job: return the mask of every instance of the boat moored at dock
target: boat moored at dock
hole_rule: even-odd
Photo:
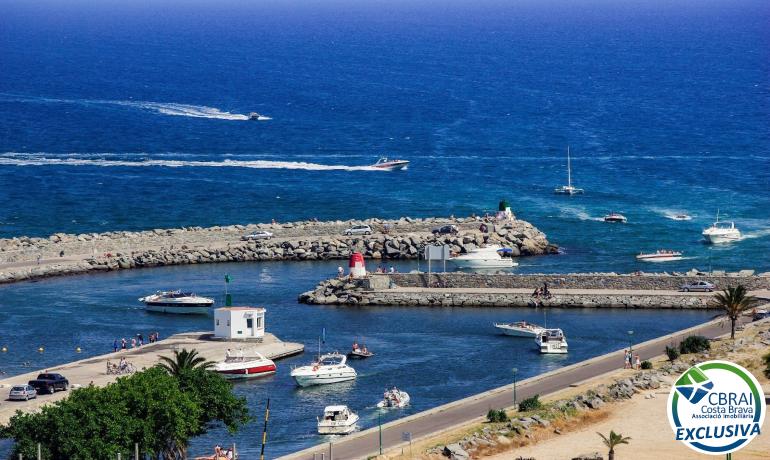
[[[541,354],[566,354],[568,351],[568,346],[565,335],[561,329],[544,329],[535,339]]]
[[[241,379],[262,377],[276,373],[276,366],[274,362],[255,350],[249,350],[245,352],[242,350],[238,350],[233,354],[229,349],[224,361],[216,363],[213,370],[227,379]]]
[[[152,312],[186,314],[207,314],[215,301],[210,298],[202,297],[190,292],[184,292],[179,289],[174,291],[159,291],[154,294],[139,298],[139,301],[144,303],[147,310]]]

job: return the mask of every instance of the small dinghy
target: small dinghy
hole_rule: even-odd
[[[384,392],[383,396],[383,400],[378,403],[377,407],[381,409],[396,408],[402,408],[410,404],[410,396],[405,392],[394,387],[393,388]]]
[[[358,345],[357,341],[352,344],[352,350],[347,354],[348,358],[353,359],[365,359],[374,356],[374,353],[369,350],[365,344]]]

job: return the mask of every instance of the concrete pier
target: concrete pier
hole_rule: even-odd
[[[253,347],[267,358],[276,360],[304,352],[304,345],[280,340],[267,332],[261,342],[213,340],[211,332],[193,332],[174,335],[166,339],[139,347],[106,354],[6,378],[0,381],[0,396],[5,400],[11,386],[25,383],[35,378],[39,373],[46,372],[60,373],[69,379],[71,388],[90,385],[103,386],[116,380],[118,375],[107,374],[107,361],[117,364],[122,356],[138,370],[151,367],[157,364],[162,356],[172,356],[174,351],[183,349],[196,350],[202,357],[212,361],[220,361],[224,359],[226,350],[240,348],[249,349]],[[62,399],[68,396],[71,390],[58,392],[51,395],[41,395],[29,401],[12,401],[4,400],[0,405],[0,424],[6,424],[16,410],[35,411],[45,404]]]

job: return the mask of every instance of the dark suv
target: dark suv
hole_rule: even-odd
[[[35,388],[38,394],[45,393],[53,394],[57,390],[66,391],[69,386],[69,382],[65,377],[60,374],[54,373],[44,373],[38,375],[36,379],[28,382],[29,385]]]
[[[446,225],[441,227],[437,227],[432,230],[432,233],[435,235],[450,234],[454,235],[458,233],[458,229],[457,226],[453,225]]]

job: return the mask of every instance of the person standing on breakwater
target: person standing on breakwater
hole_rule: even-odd
[[[125,338],[122,338],[121,341],[121,348],[122,350],[126,350],[127,346],[127,342]]]
[[[637,370],[641,370],[641,364],[640,357],[637,353],[635,356],[634,367]]]
[[[113,343],[113,352],[117,352],[119,348],[118,341],[116,338]]]

